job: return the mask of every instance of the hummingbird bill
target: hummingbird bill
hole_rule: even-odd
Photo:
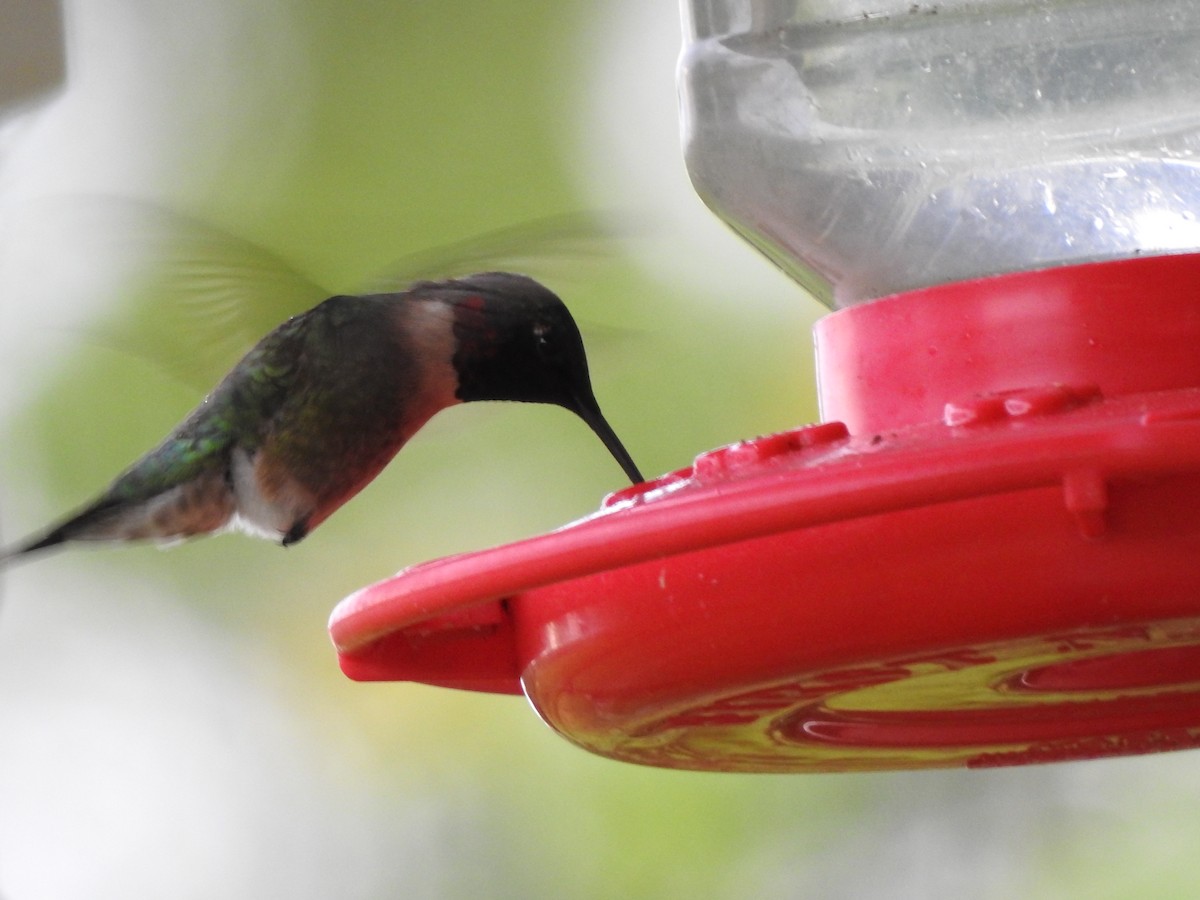
[[[172,541],[234,529],[289,545],[297,543],[373,480],[412,436],[439,411],[459,403],[489,400],[554,404],[574,412],[592,429],[634,484],[644,479],[603,415],[592,389],[582,337],[565,304],[555,293],[526,275],[488,272],[450,280],[420,282],[401,292],[334,296],[277,327],[249,351],[202,402],[162,442],[116,478],[100,498],[45,533],[0,553],[1,562],[74,541]]]

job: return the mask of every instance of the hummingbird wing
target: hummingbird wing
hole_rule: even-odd
[[[556,262],[572,271],[576,270],[582,259],[611,257],[618,239],[628,237],[630,216],[620,218],[595,212],[569,212],[536,218],[474,235],[467,238],[408,253],[388,266],[384,273],[361,285],[363,292],[401,291],[417,281],[448,279],[483,271],[520,271],[539,275]]]
[[[299,267],[271,249],[182,212],[150,201],[104,194],[73,194],[31,201],[22,211],[21,227],[45,235],[84,257],[119,261],[124,270],[121,305],[110,317],[87,326],[87,339],[149,362],[174,379],[203,389],[211,386],[251,347],[287,316],[298,314],[334,293],[300,272]]]
[[[39,232],[49,229],[51,238],[91,257],[121,259],[130,273],[121,308],[111,318],[88,326],[88,336],[101,344],[149,362],[176,380],[206,388],[283,317],[296,314],[337,293],[302,272],[299,266],[275,251],[201,219],[152,201],[106,194],[73,194],[32,201],[22,214],[21,227]],[[614,213],[572,212],[535,218],[406,254],[383,269],[384,273],[353,288],[355,294],[403,291],[416,282],[500,269],[545,276],[560,268],[558,280],[578,278],[579,262],[612,258],[620,242],[642,231],[643,223],[626,210]]]

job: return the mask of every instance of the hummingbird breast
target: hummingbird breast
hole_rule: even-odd
[[[254,439],[236,447],[231,455],[229,475],[236,501],[235,524],[248,531],[295,543],[359,491],[379,473],[415,432],[440,410],[459,401],[455,396],[453,312],[446,303],[387,293],[362,297],[334,297],[310,311],[302,351],[287,373],[291,384],[277,410],[262,425]]]

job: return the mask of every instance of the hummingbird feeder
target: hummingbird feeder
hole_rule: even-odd
[[[581,747],[616,759],[672,768],[784,772],[1007,765],[1200,747],[1200,221],[1200,6],[1190,0],[1045,2],[867,0],[688,0],[680,86],[687,163],[698,193],[739,232],[834,310],[815,326],[822,422],[701,453],[691,466],[609,496],[595,515],[533,540],[420,565],[345,599],[329,626],[344,672],[359,680],[399,680],[526,695],[547,723]]]

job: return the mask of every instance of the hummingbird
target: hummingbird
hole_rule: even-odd
[[[526,275],[488,272],[449,280],[419,282],[400,292],[333,296],[278,326],[252,348],[202,402],[157,446],[117,477],[97,500],[43,534],[0,554],[0,562],[73,541],[175,540],[236,529],[290,546],[302,539],[374,479],[402,447],[437,412],[458,403],[491,400],[555,404],[574,412],[594,431],[634,484],[644,478],[604,417],[593,393],[581,334],[565,304],[555,293]]]

